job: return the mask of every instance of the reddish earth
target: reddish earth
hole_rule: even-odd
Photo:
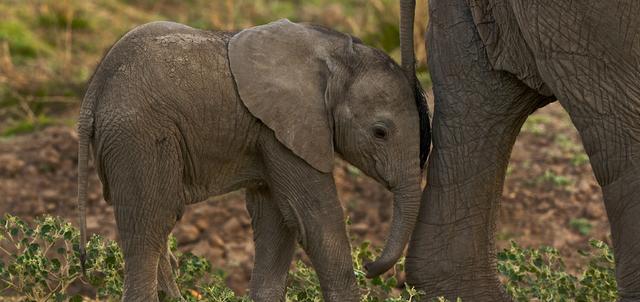
[[[582,150],[578,136],[567,116],[558,104],[553,104],[536,112],[526,124],[514,148],[504,192],[498,231],[498,245],[505,248],[511,238],[525,246],[549,245],[560,249],[570,269],[574,270],[585,262],[575,251],[586,247],[589,238],[607,240],[608,226],[600,192]],[[59,215],[76,223],[76,186],[77,136],[73,129],[65,127],[51,127],[38,132],[0,140],[0,213],[10,213],[28,220],[43,214]],[[252,264],[253,250],[250,223],[241,192],[236,192],[188,207],[184,216],[174,230],[181,250],[208,257],[216,268],[221,268],[229,273],[228,284],[242,293],[248,281]],[[390,215],[391,195],[380,186],[343,162],[339,162],[334,172],[343,205],[352,222],[351,233],[358,241],[364,239],[372,241],[376,247],[380,247],[387,232]],[[113,210],[102,200],[100,186],[96,174],[91,172],[88,209],[88,228],[91,233],[99,233],[109,238],[116,238]],[[576,226],[591,229],[583,235]]]

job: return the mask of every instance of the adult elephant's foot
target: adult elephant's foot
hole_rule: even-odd
[[[412,243],[406,260],[407,274],[407,282],[411,285],[424,292],[423,301],[430,301],[434,298],[444,297],[451,301],[455,301],[460,298],[464,301],[482,302],[487,301],[511,301],[510,297],[505,291],[497,276],[495,261],[495,257],[487,258],[492,252],[474,250],[473,240],[467,240],[468,236],[464,235],[451,239],[446,242],[439,241],[442,236],[442,232],[440,236],[427,236],[435,239],[420,247]],[[440,227],[422,224],[416,228],[416,232],[422,232],[437,233],[441,231]],[[484,252],[483,257],[475,257],[474,253]]]
[[[413,265],[417,265],[434,270],[427,272],[421,272],[407,273],[407,282],[412,285],[418,290],[423,291],[422,301],[432,301],[432,299],[439,297],[444,297],[449,301],[455,301],[460,298],[464,301],[476,301],[480,302],[489,301],[493,302],[498,301],[512,301],[509,295],[507,294],[494,273],[482,273],[487,268],[479,268],[475,270],[467,270],[455,272],[443,272],[443,267],[452,268],[456,265],[443,263],[432,263],[424,262],[420,264],[416,264],[416,259],[412,259]],[[407,259],[407,265],[409,265],[409,259]]]

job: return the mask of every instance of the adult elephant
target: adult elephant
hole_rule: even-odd
[[[526,117],[537,109],[557,99],[570,115],[581,136],[597,179],[602,188],[613,239],[619,295],[622,301],[640,301],[640,86],[640,3],[634,0],[604,1],[480,0],[429,0],[430,25],[427,34],[428,60],[434,88],[433,150],[428,166],[428,187],[424,193],[417,226],[412,237],[407,258],[407,279],[409,283],[426,292],[428,297],[443,296],[449,298],[462,297],[464,301],[508,301],[497,277],[495,261],[495,225],[507,164],[514,141]],[[415,1],[402,0],[401,41],[404,66],[413,65],[412,27]]]

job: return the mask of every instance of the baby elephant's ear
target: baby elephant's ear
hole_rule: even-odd
[[[330,40],[322,39],[323,34],[307,26],[293,23],[285,19],[244,30],[231,38],[228,49],[231,71],[234,77],[240,98],[251,113],[273,131],[277,139],[294,153],[316,169],[329,174],[332,170],[334,153],[332,128],[329,119],[328,105],[325,100],[325,93],[328,74],[327,61]]]

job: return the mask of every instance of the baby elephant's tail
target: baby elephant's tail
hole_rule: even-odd
[[[88,92],[83,102],[80,112],[78,123],[79,146],[78,153],[78,207],[79,219],[80,235],[79,250],[81,266],[84,274],[86,274],[85,266],[86,258],[86,245],[87,241],[86,228],[86,207],[87,193],[89,149],[90,140],[93,135],[93,111],[92,109],[94,101],[92,96],[93,94]]]

